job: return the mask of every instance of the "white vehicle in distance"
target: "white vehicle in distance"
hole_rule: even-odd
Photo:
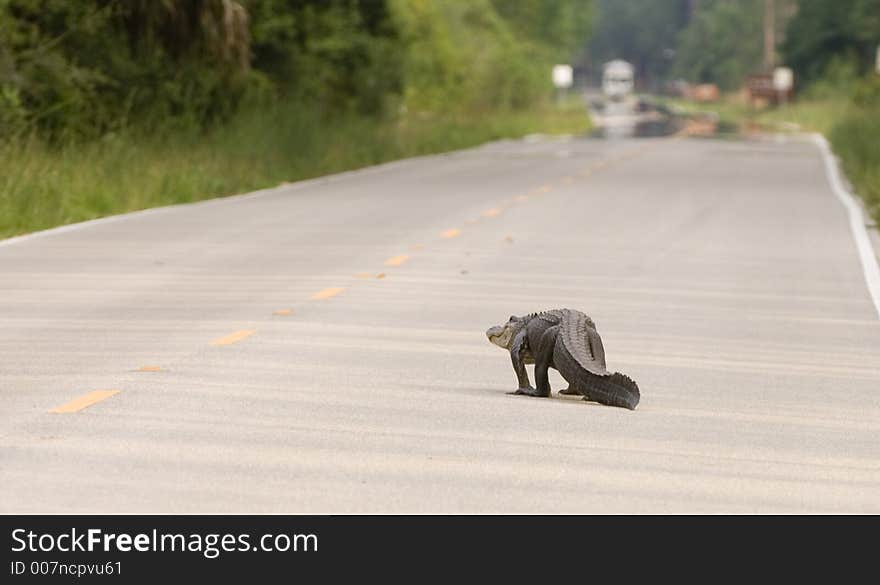
[[[612,101],[621,101],[631,94],[634,87],[634,67],[629,63],[622,60],[613,60],[603,65],[602,89],[605,96]]]

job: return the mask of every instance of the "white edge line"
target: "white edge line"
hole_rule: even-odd
[[[880,318],[880,268],[870,240],[861,206],[852,194],[844,187],[838,167],[837,162],[825,137],[820,134],[812,134],[812,139],[822,154],[829,183],[833,191],[848,213],[851,231],[855,242],[868,290],[879,318]]]
[[[144,215],[167,212],[176,208],[222,204],[279,193],[285,191],[292,191],[316,185],[330,183],[352,177],[375,173],[427,159],[454,157],[484,148],[493,144],[521,140],[525,138],[517,139],[500,139],[479,144],[467,148],[431,154],[404,158],[351,170],[278,185],[246,193],[214,197],[193,202],[173,204],[107,216],[24,234],[0,240],[0,247],[10,246],[26,241],[78,230],[102,223],[121,221]]]

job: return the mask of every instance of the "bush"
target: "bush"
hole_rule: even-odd
[[[224,123],[246,102],[258,98],[311,102],[324,111],[382,116],[405,108],[436,113],[530,107],[550,92],[549,69],[556,59],[566,58],[586,31],[588,0],[511,0],[507,2],[447,0],[131,0],[0,0],[0,131],[4,137],[35,131],[55,142],[92,139],[137,124],[150,128],[196,124],[205,129]]]
[[[865,108],[875,108],[880,111],[880,75],[870,75],[855,86],[853,93],[853,101],[857,106]],[[880,134],[877,138],[880,139]]]
[[[857,193],[863,198],[875,220],[880,222],[880,151],[877,147],[877,138],[880,134],[880,107],[876,106],[872,108],[863,108],[852,113],[832,129],[829,137],[836,153],[840,156],[847,175],[852,182]]]

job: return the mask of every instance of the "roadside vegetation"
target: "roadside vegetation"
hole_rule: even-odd
[[[33,135],[0,146],[0,238],[98,217],[164,205],[194,201],[243,192],[416,155],[428,154],[473,146],[489,140],[539,133],[582,133],[589,130],[589,121],[582,102],[573,100],[559,106],[548,101],[528,108],[490,111],[476,118],[452,113],[422,117],[379,118],[351,113],[318,116],[311,107],[294,103],[274,104],[265,109],[246,109],[216,128],[205,131],[196,127],[152,131],[140,128],[118,131],[96,140],[55,145]]]
[[[264,0],[166,0],[0,0],[0,238],[116,213],[237,193],[404,157],[457,149],[494,139],[536,133],[578,133],[587,131],[590,123],[583,104],[574,99],[558,104],[548,83],[551,64],[567,61],[589,34],[590,0],[376,0],[372,1]]]

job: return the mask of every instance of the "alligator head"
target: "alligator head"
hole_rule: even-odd
[[[524,319],[515,316],[511,316],[508,322],[502,325],[498,325],[490,328],[485,332],[490,342],[502,348],[509,350],[512,340],[524,325]]]

